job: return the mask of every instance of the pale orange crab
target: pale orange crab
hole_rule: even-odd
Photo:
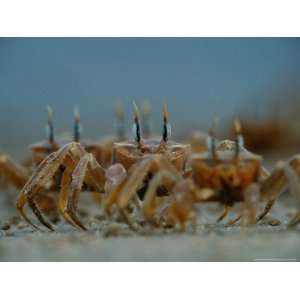
[[[56,151],[52,153],[44,159],[33,173],[20,192],[18,198],[17,207],[21,214],[27,222],[36,227],[24,213],[24,205],[28,203],[33,212],[42,224],[51,230],[53,230],[52,226],[44,217],[36,201],[36,197],[38,196],[40,191],[44,189],[56,176],[61,174],[60,182],[56,187],[59,191],[59,198],[58,205],[59,211],[68,222],[85,230],[85,228],[76,215],[77,201],[77,196],[83,185],[84,182],[88,189],[99,193],[103,192],[105,180],[105,171],[98,163],[93,154],[87,152],[81,144],[76,142],[72,142],[66,144]]]
[[[211,155],[196,156],[192,159],[193,177],[196,184],[200,187],[209,187],[220,191],[209,200],[221,202],[224,206],[224,212],[218,220],[223,220],[234,203],[238,202],[242,202],[245,208],[244,212],[250,212],[250,223],[256,223],[263,219],[270,210],[275,201],[282,193],[288,189],[300,206],[300,187],[299,183],[300,167],[300,156],[296,155],[286,162],[279,162],[271,173],[267,172],[262,166],[262,158],[247,151],[243,147],[243,139],[240,126],[237,121],[235,124],[236,138],[234,150],[222,152],[215,151],[213,145],[213,137],[211,144]],[[267,201],[264,210],[256,218],[255,207],[260,200]],[[293,226],[300,222],[300,210],[292,219],[289,223],[289,226]],[[233,224],[243,217],[243,213],[229,223]],[[218,176],[214,176],[217,172]]]
[[[243,138],[241,134],[241,127],[237,120],[235,123],[236,138],[235,143],[227,140],[221,142],[217,147],[213,129],[210,133],[208,145],[209,151],[198,154],[194,154],[191,158],[192,178],[195,185],[200,189],[210,189],[214,192],[204,201],[215,201],[224,205],[224,211],[217,220],[218,223],[223,220],[235,203],[241,202],[244,209],[241,215],[229,223],[233,224],[240,220],[243,214],[248,214],[248,222],[255,223],[255,206],[260,196],[260,185],[267,176],[267,172],[262,166],[262,157],[247,151],[243,146]]]
[[[254,224],[263,219],[270,210],[275,200],[289,187],[292,193],[300,204],[300,188],[299,184],[300,166],[300,157],[296,156],[287,162],[280,162],[276,167],[274,171],[270,174],[262,167],[262,158],[247,151],[243,146],[243,139],[239,122],[235,122],[236,139],[234,142],[226,140],[217,144],[213,133],[211,131],[208,145],[209,151],[201,154],[195,154],[191,156],[192,177],[181,182],[175,186],[167,204],[160,216],[167,224],[171,224],[180,223],[183,229],[187,220],[195,216],[195,204],[205,201],[212,201],[220,203],[224,206],[224,210],[217,220],[218,223],[223,220],[228,214],[231,209],[236,203],[241,202],[242,206],[241,214],[226,224],[232,225],[241,220],[246,224]],[[257,207],[260,200],[266,201],[265,209],[256,217]],[[290,226],[296,225],[300,220],[300,212],[298,212],[289,223]]]
[[[190,149],[189,145],[179,143],[169,140],[170,132],[170,126],[168,122],[168,113],[165,105],[163,111],[163,127],[161,139],[143,139],[142,134],[137,107],[135,105],[134,118],[134,141],[115,143],[114,148],[114,159],[115,165],[108,169],[107,176],[109,186],[108,191],[108,195],[105,204],[106,211],[109,212],[115,204],[126,221],[132,228],[137,229],[137,223],[133,221],[129,214],[128,209],[131,202],[137,203],[137,196],[141,200],[149,198],[149,190],[156,195],[163,196],[168,195],[177,180],[181,180],[186,172],[186,165],[189,155]],[[142,209],[148,213],[146,206]],[[146,200],[146,205],[150,201]],[[151,208],[149,207],[149,215]]]
[[[102,166],[98,164],[109,165],[112,155],[112,139],[101,140],[98,142],[92,142],[85,140],[80,141],[80,116],[76,109],[75,114],[75,121],[73,141],[54,139],[54,134],[52,118],[52,112],[49,110],[49,137],[47,141],[37,143],[32,146],[33,160],[38,166],[30,177],[28,176],[19,195],[17,207],[23,217],[27,222],[36,227],[24,213],[24,205],[28,202],[30,207],[41,223],[49,229],[53,230],[52,226],[44,217],[38,203],[37,199],[42,190],[55,192],[59,192],[59,211],[70,224],[86,229],[79,220],[75,213],[75,206],[70,204],[66,207],[68,198],[66,193],[69,188],[72,173],[74,170],[72,185],[77,186],[73,189],[82,189],[93,191],[99,194],[103,192],[102,185],[104,185],[105,178],[100,174],[100,183],[94,183],[94,181],[99,179],[97,171],[103,171]],[[77,192],[72,189],[73,205],[77,199]],[[119,127],[123,126],[123,119],[117,120],[120,122]],[[74,176],[81,176],[80,172],[84,172],[81,179]],[[113,138],[115,142],[122,136]],[[96,168],[96,175],[91,169]],[[119,116],[122,113],[118,112]]]

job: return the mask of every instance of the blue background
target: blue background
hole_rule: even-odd
[[[9,151],[16,155],[24,155],[25,146],[44,137],[46,117],[45,106],[50,103],[55,112],[55,125],[57,132],[72,131],[72,113],[75,105],[79,106],[81,112],[85,137],[96,137],[113,132],[113,104],[120,99],[124,103],[129,130],[131,121],[132,99],[141,104],[146,97],[151,101],[155,129],[159,131],[161,105],[165,99],[168,102],[174,133],[181,134],[187,127],[206,130],[212,117],[218,115],[224,124],[233,117],[248,113],[255,117],[278,113],[280,109],[277,103],[300,96],[300,40],[287,38],[58,38],[0,38],[0,151]]]

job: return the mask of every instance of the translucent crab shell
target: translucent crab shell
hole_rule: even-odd
[[[114,143],[113,150],[113,163],[120,163],[127,169],[137,162],[146,157],[157,154],[161,154],[167,159],[180,171],[184,169],[187,160],[190,153],[190,145],[178,143],[173,141],[169,141],[163,144],[160,139],[148,139],[142,141],[140,145],[134,141],[118,142]]]
[[[73,142],[74,141],[70,138],[71,139],[61,139],[55,140],[52,144],[50,141],[46,140],[41,141],[33,144],[28,147],[31,149],[34,162],[38,164],[39,163],[50,154],[56,151],[62,147],[63,146],[71,142]],[[107,145],[99,141],[94,142],[90,140],[81,140],[80,143],[85,149],[88,152],[94,154],[97,160],[100,159],[99,155],[100,157],[103,147]],[[113,143],[111,140],[110,144],[112,145]]]
[[[215,188],[221,185],[220,180],[226,180],[232,185],[238,185],[242,188],[247,186],[252,183],[258,181],[266,175],[266,171],[262,166],[262,157],[252,153],[241,147],[238,158],[235,157],[235,142],[226,140],[217,144],[216,155],[217,160],[213,157],[211,152],[207,151],[199,154],[195,154],[191,156],[191,162],[193,177],[196,183],[202,187],[207,186]]]

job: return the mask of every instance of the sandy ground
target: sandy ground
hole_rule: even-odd
[[[2,196],[1,202],[2,206],[0,218],[0,261],[7,261],[258,261],[275,261],[279,260],[290,261],[300,260],[300,226],[292,230],[286,228],[286,224],[290,217],[295,211],[295,204],[291,199],[283,198],[275,205],[271,215],[281,221],[281,225],[273,226],[262,224],[245,228],[240,226],[226,227],[222,224],[214,225],[214,221],[221,211],[220,207],[215,206],[211,207],[207,204],[201,207],[199,214],[199,223],[195,235],[190,228],[184,233],[175,230],[147,230],[139,235],[132,231],[123,223],[109,221],[102,215],[99,207],[94,203],[90,204],[87,211],[82,216],[83,221],[89,227],[89,232],[82,232],[68,225],[63,221],[59,221],[55,224],[56,232],[50,232],[46,230],[37,231],[28,226],[18,217],[12,204],[15,194],[11,194],[7,197]],[[229,218],[234,217],[233,213]]]

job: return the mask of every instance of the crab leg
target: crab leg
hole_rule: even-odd
[[[110,213],[110,211],[114,203],[116,203],[118,199],[118,196],[122,190],[126,182],[126,180],[124,180],[121,182],[112,189],[108,195],[105,202],[105,209],[107,213]]]
[[[290,227],[292,227],[296,225],[300,222],[300,211],[296,213],[296,214],[291,220],[288,225]]]
[[[241,225],[250,224],[255,224],[256,222],[256,212],[255,207],[257,203],[260,198],[260,192],[258,184],[254,183],[250,185],[249,185],[245,191],[244,194],[244,200],[242,204],[242,214],[241,212],[242,218],[243,216],[242,221],[244,220],[243,224]]]
[[[256,214],[255,207],[254,203],[255,204],[260,197],[259,189],[258,185],[254,183],[249,186],[246,190],[244,194],[244,200],[242,204],[242,211],[237,217],[232,220],[229,220],[226,224],[226,226],[231,226],[237,223],[238,221],[247,217],[247,222],[251,224],[255,224],[256,222],[255,216]]]
[[[137,230],[137,227],[134,221],[130,217],[128,213],[127,208],[129,202],[135,195],[138,189],[144,181],[146,177],[152,169],[158,168],[158,162],[157,157],[151,157],[153,158],[146,159],[142,161],[135,167],[131,176],[125,183],[118,200],[118,205],[122,215],[126,222],[133,230]]]
[[[87,170],[88,164],[90,160],[91,154],[87,154],[82,157],[74,170],[72,174],[71,189],[71,194],[69,198],[73,201],[68,201],[68,203],[67,207],[73,207],[71,208],[75,210],[77,209],[78,197],[79,193],[82,188],[82,187]]]
[[[74,170],[72,174],[71,189],[70,195],[67,199],[66,206],[64,210],[71,218],[75,224],[81,228],[81,229],[86,230],[85,226],[82,224],[75,212],[77,208],[78,196],[83,184],[86,172],[87,172],[87,168],[90,158],[91,154],[87,154],[82,157]]]
[[[278,163],[275,170],[271,174],[268,178],[263,181],[261,188],[261,195],[263,199],[267,199],[267,203],[265,209],[258,218],[257,221],[262,220],[270,210],[276,200],[276,198],[288,188],[293,197],[297,200],[299,207],[300,205],[300,188],[299,184],[300,166],[300,156],[296,156],[287,163],[281,162]],[[298,223],[296,215],[289,225],[292,226]],[[293,222],[297,221],[296,223]]]
[[[138,226],[136,222],[134,222],[128,212],[126,207],[122,207],[124,208],[120,208],[120,212],[123,218],[132,230],[137,231],[138,231],[140,227]]]
[[[43,219],[42,214],[33,200],[34,197],[45,185],[54,175],[59,168],[63,161],[67,155],[69,150],[69,146],[67,144],[58,151],[51,154],[41,163],[20,192],[18,197],[17,208],[25,220],[31,225],[37,228],[29,219],[26,215],[24,211],[24,206],[27,200],[30,207],[36,215],[43,225],[44,225],[51,230],[53,230],[52,226]]]
[[[18,208],[19,210],[20,215],[21,215],[26,222],[36,229],[39,230],[39,227],[34,224],[28,217],[24,211],[24,209],[22,208]]]
[[[61,166],[65,166],[68,171],[64,175],[62,179],[62,189],[60,196],[59,206],[61,210],[66,200],[68,189],[66,185],[70,180],[68,172],[75,170],[75,178],[73,186],[75,188],[77,183],[79,183],[80,190],[83,180],[85,179],[87,183],[94,187],[99,192],[104,185],[104,181],[98,183],[96,179],[104,178],[104,170],[102,170],[100,165],[96,166],[91,155],[88,154],[79,143],[75,143],[74,142],[66,145],[57,151],[49,155],[39,166],[20,192],[18,200],[17,207],[21,214],[28,223],[32,224],[24,213],[23,208],[27,201],[30,207],[42,224],[52,230],[51,226],[43,217],[39,209],[33,200],[38,193],[55,174],[60,167]],[[73,219],[72,225],[76,224],[83,229],[84,227],[78,219],[73,210],[76,206],[68,204],[67,207],[67,211],[62,214],[69,220]],[[82,165],[85,160],[88,162],[92,161],[94,163],[92,167],[82,169]],[[78,181],[78,173],[84,170],[82,181]],[[73,199],[76,201],[78,190],[73,188]],[[77,167],[78,160],[80,165]],[[96,174],[97,178],[93,178]]]
[[[259,216],[257,219],[257,223],[261,220],[266,216],[273,206],[277,198],[286,188],[286,179],[283,168],[282,163],[279,163],[269,177],[266,178],[262,183],[260,193],[261,193],[261,197],[262,199],[266,199],[267,201],[266,205],[263,211]]]
[[[273,206],[277,198],[270,198],[267,202],[265,207],[263,211],[258,217],[256,220],[256,224],[257,223],[263,219],[269,212]]]
[[[288,163],[284,168],[286,176],[288,180],[289,190],[294,199],[297,199],[298,211],[295,215],[290,221],[288,225],[290,227],[292,227],[298,224],[300,220],[300,191],[299,176],[296,171],[296,170],[292,168]]]
[[[122,190],[118,200],[118,204],[119,208],[123,208],[128,206],[129,202],[135,194],[152,168],[154,167],[152,166],[157,164],[154,158],[149,158],[151,159],[146,159],[140,162],[133,170],[133,172],[127,181]]]
[[[231,207],[227,205],[225,205],[224,208],[223,213],[217,218],[216,223],[218,223],[222,221],[228,214],[231,209]]]
[[[180,173],[171,162],[164,158],[161,158],[160,161],[159,166],[160,164],[160,169],[164,169],[166,170],[175,177],[176,180],[178,180],[182,179],[182,177]]]
[[[119,207],[126,207],[131,199],[134,195],[144,180],[151,170],[162,170],[164,169],[171,173],[178,181],[181,177],[179,173],[173,165],[167,160],[159,156],[156,156],[149,158],[142,161],[134,168],[132,173],[124,187],[119,200]]]
[[[233,219],[228,221],[226,224],[226,226],[232,226],[236,224],[240,219],[241,221],[242,215],[243,214],[239,214],[236,218]]]
[[[86,230],[85,226],[81,222],[76,213],[77,205],[78,201],[78,197],[83,185],[84,180],[95,188],[98,193],[103,191],[105,173],[101,166],[97,162],[92,154],[87,153],[81,157],[72,174],[72,178],[70,188],[70,194],[67,199],[65,204],[64,211],[72,220],[72,224],[74,225],[74,223],[79,227],[84,230]]]
[[[53,231],[55,231],[54,230],[51,224],[44,218],[42,213],[33,197],[28,196],[28,204],[31,209],[41,223],[50,230]],[[31,221],[30,224],[32,225]],[[37,227],[35,226],[34,226],[35,228]]]
[[[98,193],[103,193],[104,191],[104,187],[106,179],[105,175],[105,171],[102,167],[97,161],[95,157],[91,154],[90,153],[89,165],[88,163],[87,173],[86,180],[85,178],[86,183],[90,184]]]
[[[60,212],[66,221],[72,225],[76,227],[77,225],[72,218],[67,212],[66,209],[68,196],[70,183],[71,181],[72,171],[67,168],[66,169],[62,175],[61,184],[61,189],[59,195],[58,207]]]
[[[157,203],[156,202],[156,195],[157,189],[162,183],[163,178],[171,180],[174,184],[175,183],[177,178],[173,174],[168,171],[163,170],[163,171],[158,172],[150,182],[146,193],[144,199],[143,211],[146,218],[151,224],[157,224],[156,220],[155,219],[155,212]]]

